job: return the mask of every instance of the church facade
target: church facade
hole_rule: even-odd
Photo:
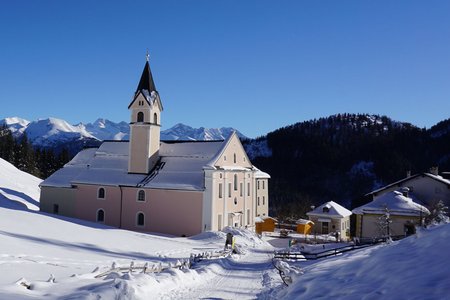
[[[254,227],[256,217],[268,216],[268,180],[270,176],[252,165],[236,133],[231,134],[225,141],[160,141],[160,130],[163,105],[155,86],[149,63],[147,60],[134,96],[128,107],[130,114],[130,141],[105,141],[97,148],[90,148],[80,151],[72,160],[41,183],[40,211],[91,221],[129,230],[145,232],[157,232],[180,236],[188,236],[211,230],[220,230],[226,226],[241,227]]]

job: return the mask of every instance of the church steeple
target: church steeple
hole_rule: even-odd
[[[158,92],[156,90],[147,55],[147,60],[134,96],[128,107],[130,111],[130,131],[129,154],[129,158],[128,173],[148,174],[155,165],[159,158],[161,115],[163,108]]]
[[[148,93],[154,92],[152,91],[157,92],[156,89],[153,79],[153,78],[148,59],[148,57],[142,73],[138,86],[135,93],[136,94],[142,90],[146,90],[150,92]]]

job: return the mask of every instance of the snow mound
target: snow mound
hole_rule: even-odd
[[[266,242],[260,239],[256,233],[250,230],[241,228],[229,227],[224,227],[223,232],[227,233],[231,233],[236,239],[236,243],[239,245],[243,246],[252,247],[256,245],[260,245],[267,244]]]

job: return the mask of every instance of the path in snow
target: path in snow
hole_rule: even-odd
[[[235,255],[231,258],[208,261],[202,261],[193,268],[208,279],[195,284],[174,290],[157,296],[161,299],[253,299],[258,298],[263,291],[280,284],[281,280],[278,274],[275,270],[272,264],[273,248],[266,245],[266,247],[255,249],[249,248],[247,253],[241,256]]]

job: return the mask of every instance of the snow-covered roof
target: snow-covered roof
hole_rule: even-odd
[[[254,175],[255,178],[258,178],[262,179],[267,178],[267,179],[271,178],[269,174],[264,172],[260,170],[255,167],[254,168],[256,171]]]
[[[309,223],[310,223],[314,224],[315,223],[310,220],[304,219],[298,219],[297,221],[296,219],[296,224],[301,224],[305,225]]]
[[[44,181],[40,186],[47,186],[70,187],[77,184],[90,184],[136,186],[151,188],[193,190],[202,190],[204,186],[203,166],[207,164],[222,146],[222,142],[161,142],[160,153],[160,164],[156,171],[149,175],[143,174],[128,174],[128,163],[129,141],[104,141],[99,148],[86,149],[80,152],[67,164]]]
[[[406,197],[399,191],[393,191],[378,197],[369,203],[354,209],[353,208],[353,213],[358,214],[383,214],[388,209],[391,215],[396,215],[415,216],[426,215],[430,213],[427,208],[419,204],[414,202],[412,198]]]
[[[266,220],[272,220],[276,222],[277,222],[277,219],[274,218],[269,216],[261,216],[259,217],[255,217],[255,223],[262,223]]]
[[[337,203],[333,201],[329,201],[316,208],[312,211],[307,213],[308,216],[330,217],[334,217],[341,218],[349,216],[353,213]]]
[[[70,187],[77,184],[91,184],[120,186],[137,186],[149,188],[189,190],[204,190],[204,169],[223,149],[224,141],[207,141],[161,142],[159,151],[160,161],[156,169],[150,174],[128,174],[129,141],[105,141],[97,148],[91,148],[82,150],[67,164],[44,181],[40,186]]]

